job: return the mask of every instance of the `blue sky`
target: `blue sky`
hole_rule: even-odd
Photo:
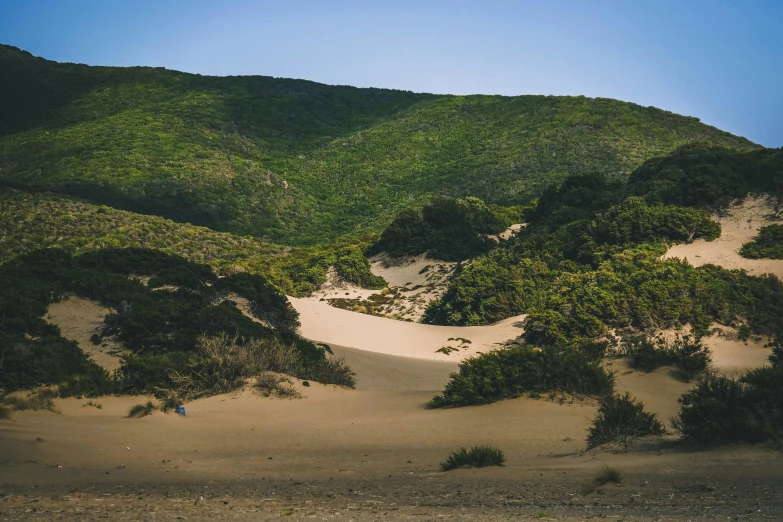
[[[783,0],[665,0],[589,1],[585,0],[495,1],[420,1],[180,0],[1,0],[0,5],[0,40],[53,60],[102,65],[148,65],[210,75],[264,75],[310,79],[326,83],[394,88],[425,92],[464,94],[569,94],[617,98],[698,117],[705,122],[767,146],[783,147]]]

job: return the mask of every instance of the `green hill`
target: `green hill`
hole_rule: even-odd
[[[752,143],[701,123],[696,119],[616,100],[549,96],[451,96],[324,85],[308,81],[261,77],[209,77],[153,68],[96,67],[47,61],[13,47],[0,45],[0,182],[5,186],[75,195],[93,202],[286,244],[313,244],[333,240],[340,235],[379,230],[401,207],[418,204],[432,195],[477,196],[490,203],[521,204],[569,175],[596,172],[621,179],[650,157],[666,154],[685,143],[697,140],[747,150],[757,147]]]

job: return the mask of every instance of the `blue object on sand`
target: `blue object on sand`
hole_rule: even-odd
[[[175,408],[175,413],[180,414],[178,415],[185,416],[186,414],[186,412],[184,407],[180,406]]]

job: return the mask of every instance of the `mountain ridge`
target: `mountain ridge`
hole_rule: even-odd
[[[258,76],[212,77],[148,67],[104,67],[52,62],[9,46],[0,49],[0,185],[76,196],[101,204],[292,245],[324,243],[345,235],[379,231],[401,208],[420,205],[433,195],[463,197],[473,194],[492,204],[524,204],[572,174],[598,172],[621,179],[647,160],[696,141],[742,150],[757,149],[758,145],[687,117],[659,109],[603,98],[542,96],[440,95],[383,89],[331,86],[315,82]]]

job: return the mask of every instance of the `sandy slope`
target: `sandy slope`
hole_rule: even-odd
[[[300,314],[301,334],[308,339],[385,354],[424,359],[447,361],[458,361],[480,352],[485,352],[498,347],[501,343],[518,338],[522,333],[522,322],[525,316],[517,316],[489,326],[461,327],[437,326],[405,322],[353,312],[332,307],[326,303],[310,299],[288,298]],[[449,338],[463,338],[471,341],[462,348],[447,355],[436,351],[445,345],[459,346],[459,342],[449,342]]]
[[[714,218],[721,224],[722,232],[719,238],[710,242],[701,239],[689,244],[674,245],[663,257],[684,259],[693,265],[714,264],[729,269],[744,269],[755,276],[770,273],[783,279],[783,260],[757,259],[746,259],[737,254],[743,244],[754,239],[761,227],[775,221],[769,221],[768,217],[773,211],[769,198],[765,197],[759,198],[748,197],[747,199],[730,209],[725,216]]]
[[[113,311],[102,306],[98,302],[72,295],[70,298],[52,304],[48,309],[46,320],[59,327],[62,336],[77,343],[82,350],[97,364],[111,372],[119,368],[121,364],[120,355],[124,353],[122,345],[116,342],[110,337],[104,338],[99,346],[90,341],[90,337],[94,334],[100,334],[102,330],[104,317]]]

